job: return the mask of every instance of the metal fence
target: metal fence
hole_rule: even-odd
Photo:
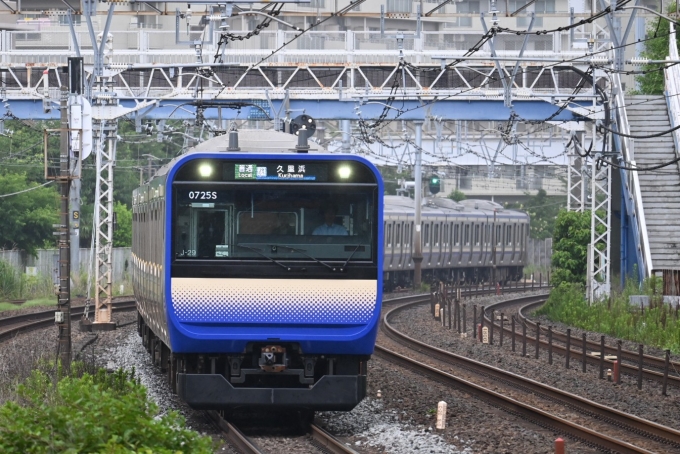
[[[57,279],[58,263],[58,249],[49,249],[47,250],[38,250],[36,258],[22,251],[14,250],[0,250],[0,260],[7,262],[20,272],[32,275],[50,276],[56,284]],[[113,282],[120,282],[125,280],[129,280],[131,248],[113,248],[112,253],[112,262]],[[80,249],[80,270],[72,270],[72,275],[78,275],[82,273],[86,273],[90,258],[91,249]]]
[[[552,238],[540,239],[529,238],[527,245],[527,265],[536,267],[537,268],[548,269],[550,268],[552,252]]]

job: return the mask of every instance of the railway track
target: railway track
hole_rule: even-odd
[[[536,308],[544,303],[547,296],[542,300],[521,302],[512,300],[493,304],[485,308],[485,324],[492,324],[491,311],[497,313],[501,310],[515,305],[522,305],[518,312],[520,322],[526,323],[528,327],[536,331],[536,324],[527,318],[525,313]],[[621,373],[633,376],[637,376],[639,372],[638,364],[639,358],[639,353],[630,351],[622,350]],[[566,342],[567,338],[566,334],[558,331],[552,331],[552,352],[563,356],[567,354]],[[569,351],[570,357],[577,361],[582,361],[584,351],[582,339],[577,337],[571,337]],[[665,359],[647,355],[643,355],[643,364],[648,367],[663,370],[665,366]],[[644,379],[660,383],[664,383],[664,373],[644,367],[642,373]],[[617,355],[617,347],[604,345],[605,359],[603,360],[605,369],[613,369],[615,360],[606,359],[606,355]],[[547,339],[547,328],[541,326],[541,336],[539,343],[541,349],[549,349],[549,343]],[[669,373],[666,379],[668,385],[680,388],[680,375]],[[587,340],[585,348],[587,352],[601,352],[601,344]],[[597,367],[600,363],[600,357],[587,353],[586,358],[587,363]],[[669,371],[680,370],[680,363],[672,361],[669,365]],[[536,345],[536,337],[527,335],[527,344]],[[512,335],[512,328],[503,325],[502,330],[508,335]],[[501,325],[497,323],[494,316],[494,331],[500,333]],[[623,362],[625,360],[634,364]]]
[[[404,335],[393,327],[389,320],[400,312],[419,303],[412,302],[394,308],[386,312],[383,317],[382,330],[390,339],[409,349],[407,354],[400,353],[381,342],[376,346],[376,355],[427,376],[437,381],[462,390],[496,407],[500,407],[542,427],[547,428],[604,451],[626,453],[642,453],[680,451],[680,431],[612,409],[580,397],[476,361],[435,348]],[[526,303],[540,301],[543,295],[519,298]],[[429,301],[429,297],[421,299],[421,304]]]
[[[399,305],[417,302],[421,304],[425,300],[430,301],[430,293],[421,293],[423,294],[418,294],[392,298],[383,301],[382,306],[390,306]],[[461,289],[463,298],[477,297],[496,294],[496,289],[473,289],[466,287]],[[515,293],[523,293],[529,290],[533,291],[544,290],[551,288],[550,286],[544,286],[541,287],[537,286],[533,288],[526,289],[522,287],[507,287],[501,289],[502,294]],[[447,287],[447,291],[452,295],[453,287]]]
[[[220,429],[231,446],[242,454],[263,454],[267,452],[261,449],[256,442],[242,432],[233,424],[226,420],[216,411],[206,411],[207,417]],[[309,427],[309,434],[313,441],[313,445],[321,452],[333,454],[357,454],[355,451],[345,445],[319,426],[313,423]]]
[[[34,330],[51,326],[54,324],[54,318],[55,308],[49,310],[0,319],[0,343],[13,338],[18,334]],[[136,303],[133,297],[112,302],[114,311],[127,311],[136,309]],[[80,319],[83,313],[85,306],[75,306],[71,308],[71,317],[72,321],[76,321]]]

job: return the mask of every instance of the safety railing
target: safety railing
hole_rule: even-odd
[[[680,123],[680,66],[676,65],[670,65],[664,69],[665,87],[665,94],[669,110],[669,116],[672,127],[677,127]],[[680,60],[676,39],[676,32],[674,24],[670,22],[669,53],[668,59],[676,61]],[[680,156],[680,130],[675,130],[673,134],[676,156]]]
[[[452,59],[465,54],[479,39],[481,32],[472,30],[451,32],[441,31],[423,31],[419,37],[407,33],[398,40],[396,32],[362,31],[309,31],[293,41],[298,32],[283,30],[267,30],[249,39],[229,42],[224,53],[224,58],[227,63],[244,64],[255,63],[291,40],[291,45],[282,48],[268,63],[337,64],[395,64],[400,58],[399,47],[410,63],[439,65],[440,61],[431,57],[445,56]],[[89,33],[80,29],[75,32],[77,45],[68,29],[62,27],[43,30],[0,32],[0,62],[5,63],[31,63],[44,62],[65,63],[68,55],[74,55],[78,46],[86,59],[91,58],[92,50]],[[196,62],[195,48],[186,44],[175,44],[175,31],[140,29],[113,32],[113,61],[120,63],[187,63]],[[523,57],[536,58],[539,62],[542,58],[558,56],[567,59],[576,57],[583,52],[571,50],[567,37],[553,38],[540,36],[531,39]],[[505,35],[497,37],[496,51],[499,56],[516,56],[524,40],[520,37]],[[217,30],[211,44],[206,44],[203,49],[203,61],[212,61],[219,38]],[[478,52],[476,56],[489,56],[488,44]],[[233,35],[247,35],[247,31],[232,30]],[[193,33],[181,39],[197,39],[199,34]]]
[[[637,243],[636,253],[640,277],[651,277],[652,263],[650,246],[643,206],[638,172],[621,169],[621,178],[625,195],[625,202],[636,245]],[[624,161],[629,167],[635,165],[634,150],[630,138],[625,136],[631,134],[625,106],[624,94],[619,74],[612,74],[612,83],[615,92],[613,109],[616,113],[616,129],[624,135],[614,134],[613,138],[617,149],[621,152]]]

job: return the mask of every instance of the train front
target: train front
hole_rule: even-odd
[[[190,155],[179,160],[167,176],[168,193],[166,283],[168,332],[173,354],[178,360],[177,388],[181,397],[193,407],[203,409],[235,409],[247,407],[290,407],[308,410],[350,410],[365,397],[367,362],[373,352],[379,319],[382,283],[382,181],[377,169],[364,159],[346,155],[276,154],[207,153]]]

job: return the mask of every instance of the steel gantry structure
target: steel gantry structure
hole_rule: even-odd
[[[91,104],[93,145],[97,162],[96,267],[95,323],[110,323],[113,173],[118,119],[129,118],[140,127],[145,120],[187,119],[200,125],[211,124],[216,131],[224,128],[218,122],[233,120],[271,121],[275,128],[298,111],[320,120],[344,120],[344,135],[351,134],[351,121],[364,132],[360,140],[380,140],[381,126],[396,120],[408,122],[467,120],[492,120],[513,123],[546,123],[574,131],[582,150],[587,136],[593,144],[592,149],[611,154],[609,142],[595,127],[596,122],[610,121],[605,104],[612,102],[602,92],[621,92],[620,80],[605,71],[620,64],[623,55],[617,49],[626,42],[634,14],[622,35],[615,3],[597,12],[571,17],[563,30],[556,31],[551,52],[532,50],[532,40],[541,39],[540,31],[515,31],[501,27],[502,19],[494,12],[478,16],[485,31],[472,48],[432,46],[425,31],[410,35],[390,33],[321,32],[314,29],[266,31],[232,42],[233,47],[220,46],[225,30],[219,26],[228,16],[245,12],[224,2],[192,1],[180,3],[211,5],[199,21],[204,26],[203,39],[185,39],[180,27],[187,14],[176,10],[177,28],[171,35],[178,46],[171,50],[151,49],[149,32],[140,31],[136,46],[118,45],[116,35],[108,28],[119,2],[109,1],[104,30],[96,35],[91,18],[97,13],[95,0],[83,0],[81,11],[70,7],[63,11],[72,27],[61,36],[61,49],[33,49],[29,55],[12,48],[12,30],[0,33],[0,71],[5,118],[53,119],[59,115],[50,107],[57,102],[67,55],[84,57],[86,74],[85,94]],[[593,227],[610,224],[610,170],[593,168],[593,156],[584,156],[578,174],[569,175],[569,206],[585,209],[588,195],[599,204],[593,211]],[[610,235],[592,237],[596,251],[588,281],[598,283],[591,295],[608,292]],[[288,44],[311,39],[322,33],[338,38],[338,47],[322,54]],[[82,11],[88,26],[87,36],[75,29],[71,17]],[[586,51],[563,49],[562,36],[570,43],[586,43]],[[519,33],[519,50],[503,51],[501,44],[511,39],[516,40]],[[581,175],[596,172],[589,189]],[[391,44],[384,49],[364,49],[365,44]],[[38,71],[46,73],[38,80],[33,75]],[[576,196],[573,189],[580,184],[582,189]],[[604,250],[595,246],[606,242]]]

